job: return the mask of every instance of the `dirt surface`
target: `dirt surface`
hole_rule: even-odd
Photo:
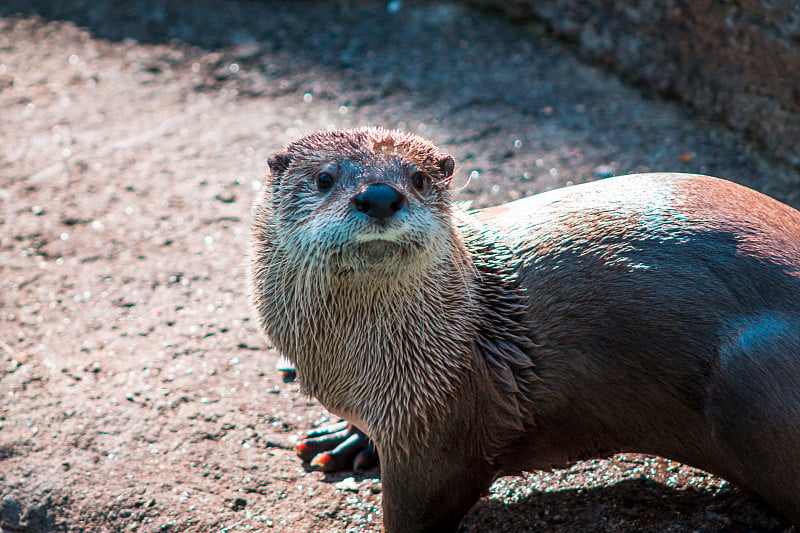
[[[273,371],[278,355],[257,332],[248,309],[243,268],[248,232],[249,206],[265,172],[265,156],[305,131],[374,123],[423,133],[456,156],[458,197],[480,207],[568,184],[624,173],[649,170],[696,171],[730,178],[799,205],[798,177],[762,159],[729,132],[693,119],[676,107],[624,86],[603,71],[578,61],[537,26],[513,26],[497,14],[450,3],[140,1],[36,2],[37,7],[12,0],[0,6],[0,524],[2,532],[380,531],[379,471],[326,475],[300,463],[291,449],[291,438],[330,419],[328,413]],[[567,470],[499,480],[465,520],[463,531],[784,531],[788,525],[756,501],[717,478],[670,461],[638,455],[580,463]]]

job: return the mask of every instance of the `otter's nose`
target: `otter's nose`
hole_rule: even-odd
[[[351,198],[351,203],[356,210],[369,216],[380,220],[388,218],[392,216],[400,210],[403,206],[405,199],[404,195],[391,186],[384,184],[373,184]]]

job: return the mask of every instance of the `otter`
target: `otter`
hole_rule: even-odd
[[[389,532],[453,530],[496,477],[624,452],[641,452],[667,457],[711,472],[754,492],[795,523],[800,525],[800,212],[748,188],[709,176],[653,173],[615,177],[544,193],[490,208],[466,212],[451,200],[454,159],[420,136],[377,128],[310,133],[269,158],[270,175],[254,204],[249,269],[252,303],[262,330],[295,366],[301,387],[332,412],[362,429],[374,442],[381,462],[384,528]]]

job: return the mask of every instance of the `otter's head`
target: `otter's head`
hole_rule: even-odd
[[[427,260],[423,256],[438,248],[436,241],[447,238],[451,227],[451,202],[448,190],[454,168],[454,160],[430,143],[414,135],[377,128],[313,133],[290,144],[286,150],[269,157],[270,174],[264,192],[276,229],[273,245],[294,256],[294,260],[311,268],[323,269],[332,274],[403,271]]]

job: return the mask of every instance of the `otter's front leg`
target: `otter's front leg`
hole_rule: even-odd
[[[388,533],[437,532],[455,531],[464,516],[488,489],[496,473],[493,468],[477,456],[439,449],[427,448],[403,457],[385,452],[380,454],[383,501],[383,517],[384,531]]]

